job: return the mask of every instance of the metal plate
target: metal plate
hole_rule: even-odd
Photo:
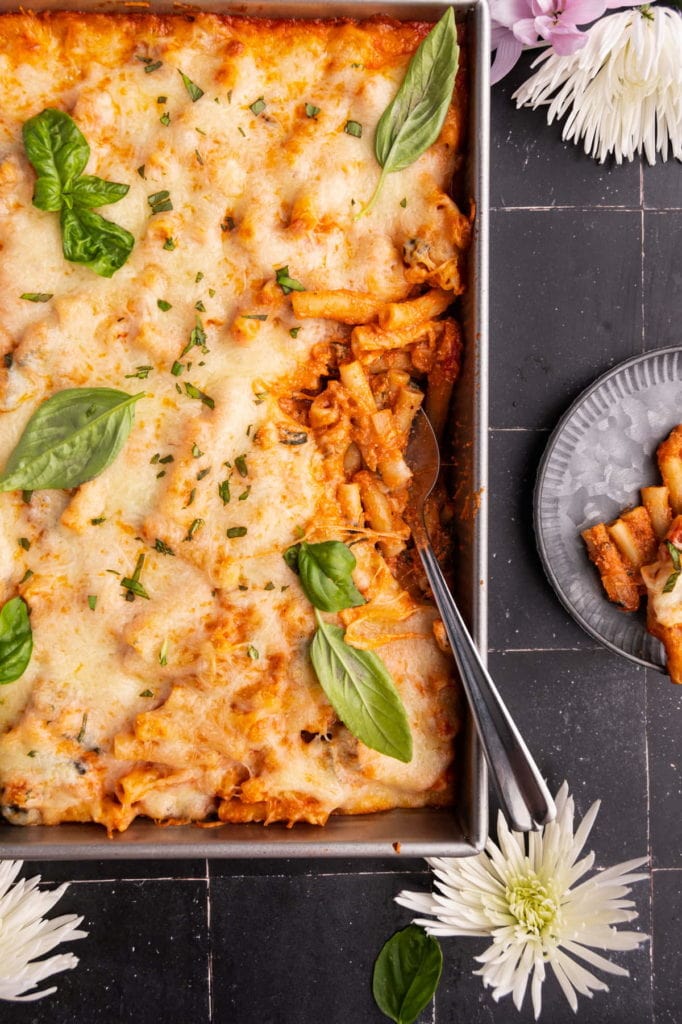
[[[30,9],[191,14],[191,10],[275,18],[366,17],[381,13],[401,20],[437,20],[448,6],[453,6],[458,20],[466,22],[469,78],[468,148],[463,193],[476,204],[475,238],[469,254],[468,288],[459,306],[464,336],[464,358],[453,406],[453,442],[457,453],[458,567],[457,596],[476,642],[484,655],[487,649],[488,317],[489,18],[486,0],[457,0],[450,4],[418,0],[343,0],[322,5],[312,0],[229,3],[222,0],[177,4],[163,0],[136,3],[119,0],[35,0]],[[73,825],[18,827],[0,823],[0,857],[31,859],[173,858],[198,857],[302,857],[469,856],[481,850],[488,830],[486,769],[469,715],[458,743],[456,804],[452,809],[398,810],[364,816],[333,816],[324,828],[299,824],[290,830],[279,824],[269,826],[230,824],[215,828],[188,826],[160,828],[147,821],[135,821],[127,831],[108,840],[100,825]],[[18,10],[18,0],[0,0],[0,13]]]
[[[608,648],[641,665],[665,672],[665,654],[662,644],[646,631],[645,612],[624,613],[607,599],[594,566],[589,560],[579,532],[599,522],[614,520],[626,507],[639,504],[639,488],[661,483],[655,456],[656,448],[682,417],[682,348],[670,348],[632,358],[601,377],[576,400],[552,434],[539,469],[534,500],[536,538],[546,573],[564,606],[584,630]]]

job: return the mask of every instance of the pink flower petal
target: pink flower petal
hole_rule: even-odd
[[[547,16],[556,14],[561,6],[560,0],[532,0],[532,11],[535,16]]]
[[[602,16],[607,6],[606,0],[565,0],[562,13],[562,17],[568,22],[574,25],[581,25],[593,22]]]
[[[522,45],[510,34],[498,44],[494,60],[491,68],[490,77],[491,84],[494,84],[501,80],[514,66],[517,62],[522,52]]]
[[[551,34],[550,41],[555,53],[560,56],[564,56],[572,54],[583,48],[587,42],[587,34],[581,31],[574,25],[567,25],[557,24]]]
[[[518,21],[531,15],[531,0],[491,0],[490,7],[491,18],[493,23],[510,28]]]
[[[531,18],[527,18],[516,22],[512,30],[514,37],[521,43],[528,46],[534,45],[538,40],[538,33],[535,26],[536,19]]]

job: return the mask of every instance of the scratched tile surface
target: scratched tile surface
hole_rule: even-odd
[[[576,1019],[553,982],[546,985],[544,1018],[556,1024],[678,1024],[682,1019],[679,970],[682,923],[680,696],[664,677],[648,673],[595,646],[567,616],[544,579],[531,534],[531,492],[538,461],[556,419],[584,386],[608,367],[637,352],[681,342],[682,171],[678,162],[654,167],[597,165],[561,139],[561,126],[545,126],[543,111],[515,110],[510,97],[527,72],[523,68],[493,92],[493,239],[491,389],[491,665],[502,691],[553,786],[568,778],[581,815],[599,797],[604,801],[589,843],[600,867],[649,852],[653,867],[651,884],[639,883],[634,892],[643,928],[653,941],[616,959],[631,975],[609,979],[611,991],[582,1002]],[[63,911],[82,913],[91,937],[73,946],[82,959],[78,968],[61,976],[57,995],[38,1003],[2,1005],[3,1024],[147,1023],[240,1024],[376,1024],[383,1019],[371,1002],[371,965],[383,941],[410,918],[391,898],[402,888],[428,889],[430,876],[423,861],[360,862],[121,862],[39,865],[45,880],[75,880],[62,902]],[[421,1015],[420,1024],[460,1021],[469,1024],[531,1024],[528,1002],[518,1014],[508,997],[496,1004],[471,972],[486,942],[451,938],[443,941],[445,971],[435,1005]]]

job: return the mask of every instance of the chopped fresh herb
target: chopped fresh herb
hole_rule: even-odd
[[[148,74],[152,73],[157,70],[162,66],[162,61],[157,61],[152,63],[146,63],[144,68],[144,72]]]
[[[31,750],[27,752],[27,756],[33,758],[37,755],[38,751],[36,750]]]
[[[276,270],[276,284],[280,286],[284,295],[288,295],[293,291],[306,291],[305,287],[298,281],[289,276],[289,269],[287,265]]]
[[[344,126],[344,132],[354,137],[359,138],[362,136],[362,126],[359,122],[352,120],[348,120]]]
[[[228,103],[232,103],[232,89],[231,89],[226,93],[227,97]],[[218,98],[216,96],[216,102],[218,102]]]
[[[137,172],[140,177],[145,180],[145,164],[141,165],[137,168]]]
[[[148,196],[147,202],[151,209],[152,214],[156,214],[169,211],[173,209],[173,205],[170,198],[170,194],[168,190],[162,190]]]
[[[157,104],[166,104],[167,102],[167,96],[163,95],[159,95],[161,96],[157,96],[157,101],[156,99]]]
[[[310,103],[306,103],[305,108],[305,113],[308,118],[316,118],[319,113],[321,112],[320,108]]]
[[[156,478],[158,479],[166,476],[166,471],[164,470],[162,470],[156,474]]]
[[[234,463],[235,467],[242,478],[246,477],[248,474],[248,470],[246,460],[246,455],[244,454],[235,458]]]
[[[29,292],[25,293],[22,293],[20,297],[21,299],[36,303],[44,303],[49,301],[53,297],[53,293],[34,293]]]
[[[195,518],[190,526],[186,537],[185,538],[186,541],[191,541],[194,537],[197,532],[205,525],[205,520],[201,518]]]
[[[124,376],[127,379],[137,378],[140,379],[147,379],[154,368],[150,365],[145,365],[143,366],[138,366],[135,373],[132,373]]]
[[[3,363],[6,369],[10,369],[13,364],[13,353],[10,352],[3,355]]]
[[[406,208],[407,204],[407,200],[405,196],[401,201],[400,204],[400,205],[402,208]]]
[[[31,569],[27,569],[22,578],[19,582],[19,585],[21,585],[28,581],[32,577],[34,573]]]
[[[18,541],[19,546],[21,547],[26,551],[30,551],[31,544],[27,537],[20,537]]]
[[[289,334],[292,338],[296,339],[302,327],[299,326],[292,328],[289,330]]]
[[[193,503],[195,499],[196,492],[196,488],[192,488],[189,494],[188,501],[184,507],[186,508],[190,507]]]
[[[304,431],[297,431],[286,428],[280,428],[280,443],[289,446],[298,446],[307,443],[308,439],[308,434]]]
[[[247,527],[241,526],[237,526],[235,527],[231,527],[226,530],[226,536],[230,539],[242,537],[247,534]]]
[[[30,504],[33,494],[33,490],[23,489],[22,492],[22,502],[25,504]]]
[[[247,648],[247,656],[252,660],[259,660],[259,653],[256,647],[250,644],[249,644]]]
[[[97,601],[98,600],[97,595],[88,595],[87,599],[89,608],[93,611],[96,609]]]
[[[204,95],[204,91],[187,77],[188,76],[178,69],[187,92],[193,102],[197,101]]]
[[[195,303],[195,309],[200,312],[206,312],[205,306],[201,300],[200,300]]]
[[[242,314],[242,318],[245,319],[254,320],[264,322],[268,319],[268,314]]]
[[[198,149],[195,149],[195,155],[196,159],[200,166],[204,166],[204,160],[200,153]]]
[[[211,297],[211,298],[215,296],[216,292],[214,288],[209,288],[208,291],[209,297]]]
[[[158,463],[160,460],[160,452],[159,454],[158,452],[154,454],[150,460],[150,464],[154,465]]]
[[[106,521],[106,517],[104,516],[100,516],[102,517],[92,518],[90,521],[93,526],[99,525],[105,522]]]
[[[230,490],[230,486],[229,479],[227,479],[218,484],[218,493],[224,505],[230,502],[231,497]]]
[[[168,639],[164,637],[164,639],[159,652],[159,662],[161,666],[166,666],[168,662],[167,653],[168,655]]]
[[[210,467],[206,467],[199,472],[196,477],[197,481],[200,481],[206,477],[210,472]]]
[[[201,321],[197,316],[196,322],[190,333],[189,339],[181,353],[181,357],[185,355],[194,347],[199,347],[204,354],[208,353],[208,349],[206,343],[206,335]]]
[[[162,539],[156,538],[154,546],[155,550],[160,553],[171,556],[175,554],[168,544],[166,544]]]
[[[139,696],[142,697],[149,698],[154,696],[153,691],[150,689],[146,689],[140,693]]]
[[[145,56],[139,55],[135,55],[137,60],[141,62],[146,64],[150,64],[152,62],[152,58]]]
[[[203,456],[204,452],[200,450],[198,446],[194,443],[192,447],[191,453],[193,458],[199,458]]]
[[[255,116],[260,115],[266,107],[266,104],[263,98],[264,97],[260,97],[251,104],[249,108]]]
[[[269,582],[264,585],[264,590],[269,591],[271,591],[275,589],[275,584],[271,581],[267,581]]]
[[[158,460],[160,464],[168,464],[174,462],[174,457],[171,453]]]
[[[205,136],[207,135],[206,131],[198,127],[195,127],[195,131],[200,134],[200,135]]]
[[[182,374],[184,368],[184,364],[176,360],[172,365],[171,370],[170,369],[171,374],[177,377]]]
[[[132,577],[124,577],[120,580],[120,584],[126,592],[125,597],[127,601],[133,601],[136,596],[149,600],[149,595],[144,587],[139,581],[141,573],[145,560],[145,556],[142,552],[138,557],[135,569],[133,573]]]
[[[267,392],[259,392],[254,395],[254,400],[255,404],[262,404],[267,396]]]
[[[221,223],[221,229],[223,232],[228,231],[233,231],[235,228],[235,222],[232,216],[226,215]]]
[[[246,500],[249,496],[251,490],[251,486],[249,485],[239,496],[237,500],[242,501]]]
[[[172,308],[172,304],[166,300],[162,299],[158,299],[157,304],[158,308],[162,311],[168,311]]]
[[[165,126],[169,126],[171,121],[170,115],[166,110],[159,119],[161,124]]]
[[[204,276],[203,272],[199,271],[196,275],[195,278],[195,283],[199,283],[203,280]]]
[[[246,591],[248,590],[248,586],[244,584],[239,584],[237,589],[240,591]]]
[[[188,397],[199,400],[210,409],[214,409],[215,405],[214,399],[209,396],[194,385],[188,382],[185,382],[185,391]]]
[[[87,712],[85,712],[82,717],[82,721],[80,729],[78,734],[76,738],[76,742],[80,743],[83,741],[87,724],[88,716]]]
[[[176,248],[176,242],[172,237],[168,237],[165,241],[163,247],[164,250],[171,251]]]

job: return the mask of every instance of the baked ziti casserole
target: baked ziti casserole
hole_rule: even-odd
[[[383,20],[269,21],[207,15],[22,13],[0,16],[0,499],[0,789],[4,818],[16,825],[90,820],[123,831],[139,814],[163,822],[326,821],[329,815],[451,803],[459,711],[454,670],[403,519],[411,480],[404,456],[412,418],[421,404],[441,431],[460,360],[460,331],[448,308],[461,290],[473,211],[458,209],[449,191],[463,158],[466,53],[450,12],[427,39],[432,24]],[[448,503],[441,492],[429,512],[432,535],[446,548]]]

